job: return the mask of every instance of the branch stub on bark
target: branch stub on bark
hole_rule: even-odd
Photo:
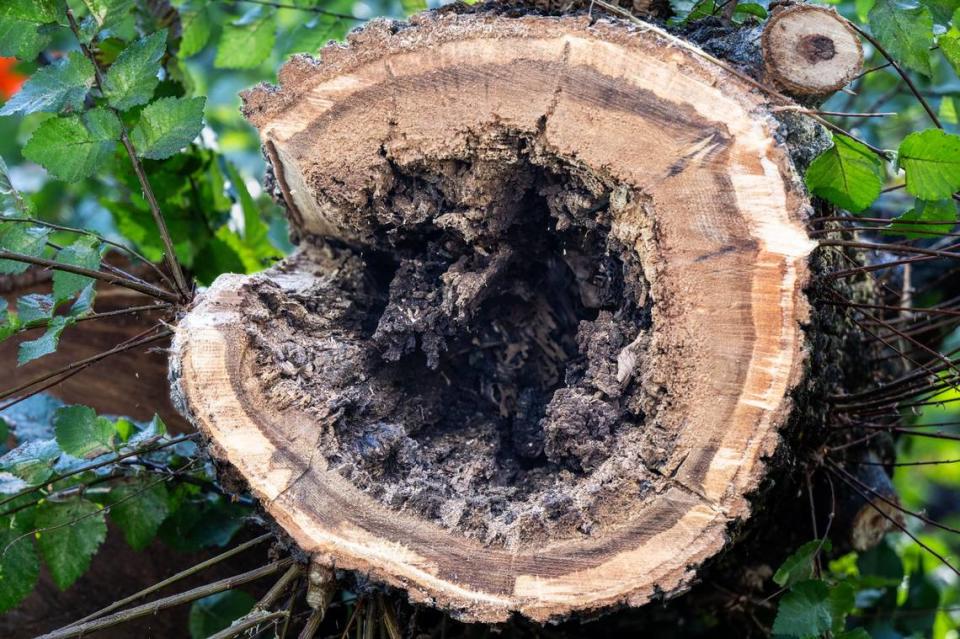
[[[862,46],[856,32],[833,9],[801,4],[774,11],[763,31],[761,44],[768,75],[773,81],[795,95],[806,96],[823,96],[840,90],[860,72],[863,62]]]

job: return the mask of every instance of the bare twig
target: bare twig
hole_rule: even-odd
[[[75,622],[71,626],[79,625],[101,617],[190,576],[194,575],[210,567],[228,559],[250,548],[274,537],[273,533],[266,533],[234,547],[225,552],[197,564],[170,577],[111,604]]]
[[[189,603],[220,592],[226,591],[273,574],[293,564],[293,558],[286,558],[253,570],[148,603],[99,619],[62,628],[43,635],[39,639],[63,639],[84,636],[96,631],[115,626],[136,619],[155,614],[161,610]]]
[[[173,276],[175,285],[182,301],[190,298],[190,291],[174,250],[171,237],[158,202],[147,177],[141,161],[131,141],[125,125],[118,111],[110,107],[120,122],[121,141],[127,153],[149,206],[153,218],[165,247],[164,258]],[[103,92],[104,79],[102,69],[98,60],[81,35],[79,26],[71,8],[67,5],[66,14],[70,27],[78,41],[85,57],[90,61],[94,69],[96,86]]]
[[[0,258],[49,268],[88,277],[133,290],[137,292],[169,302],[178,302],[179,298],[167,291],[155,286],[139,282],[117,274],[112,274],[97,270],[63,263],[45,258],[32,256],[0,249]]]

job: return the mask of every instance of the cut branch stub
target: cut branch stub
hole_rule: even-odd
[[[796,5],[775,11],[764,28],[761,42],[764,60],[769,78],[792,94],[806,96],[823,96],[837,91],[854,79],[861,70],[863,62],[862,46],[856,33],[843,18],[832,9],[808,5]]]
[[[222,276],[200,299],[179,326],[174,347],[175,392],[217,456],[235,466],[267,510],[305,551],[330,557],[338,568],[360,571],[469,620],[503,621],[515,610],[538,621],[683,591],[703,562],[724,547],[728,525],[750,515],[746,495],[757,489],[791,408],[789,393],[802,376],[808,241],[802,222],[807,203],[761,97],[748,84],[648,28],[577,18],[424,15],[405,25],[377,21],[322,52],[322,62],[297,57],[281,71],[281,88],[261,87],[245,95],[245,114],[259,129],[302,245],[288,261],[256,277]]]

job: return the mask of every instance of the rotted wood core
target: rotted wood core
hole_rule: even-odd
[[[813,246],[802,227],[808,204],[761,96],[748,84],[648,27],[577,17],[427,14],[407,24],[376,21],[316,58],[295,58],[280,72],[281,87],[258,87],[245,96],[245,114],[258,128],[301,245],[291,258],[257,277],[222,276],[179,324],[174,346],[174,392],[217,456],[235,466],[267,510],[304,550],[408,591],[413,599],[448,609],[467,620],[499,621],[516,611],[539,621],[680,592],[695,578],[697,567],[727,544],[728,526],[749,516],[747,496],[757,488],[791,410],[790,392],[802,378],[808,254]]]
[[[798,96],[826,96],[837,91],[853,80],[862,69],[863,53],[859,37],[846,20],[832,9],[813,5],[798,4],[775,9],[763,30],[761,42],[763,57],[769,79],[786,90]]]

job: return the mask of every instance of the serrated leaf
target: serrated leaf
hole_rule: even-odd
[[[942,200],[951,198],[953,193],[960,189],[960,136],[950,134],[938,129],[929,129],[924,131],[914,132],[905,137],[899,148],[899,162],[906,174],[906,191],[923,200]]]
[[[917,71],[929,77],[932,73],[932,69],[929,49],[933,43],[933,18],[928,8],[920,6],[908,6],[892,0],[878,0],[867,16],[874,36],[893,57],[904,66]]]
[[[50,320],[45,331],[40,337],[33,340],[21,342],[18,349],[18,366],[55,352],[58,346],[60,337],[64,329],[73,322],[72,318],[57,316]]]
[[[920,0],[920,4],[926,6],[930,11],[935,22],[944,25],[948,24],[958,7],[957,0]],[[954,24],[958,23],[954,19]]]
[[[832,629],[834,633],[839,633],[844,629],[847,616],[854,610],[856,602],[855,598],[856,594],[854,587],[850,584],[845,582],[840,582],[829,589],[829,604],[832,620]]]
[[[78,318],[86,315],[92,312],[96,293],[95,285],[91,283],[84,288],[77,297],[75,301],[71,306],[68,315],[72,318]]]
[[[938,42],[939,48],[958,76],[960,74],[960,32],[953,28],[951,31],[939,38]]]
[[[790,586],[799,581],[807,580],[813,575],[814,563],[814,558],[819,551],[828,552],[832,549],[829,540],[813,540],[804,544],[784,561],[773,577],[774,582],[781,587]]]
[[[51,295],[41,294],[30,294],[19,297],[17,301],[17,312],[19,323],[23,326],[28,326],[48,321],[52,318],[56,307],[55,301]]]
[[[952,96],[946,96],[941,99],[938,111],[938,115],[942,122],[949,124],[956,124],[960,123],[960,118],[958,115],[957,102]]]
[[[125,19],[135,5],[135,0],[80,0],[86,8],[93,23],[89,28],[85,29],[88,41],[97,35],[101,30],[109,29]]]
[[[140,120],[131,135],[134,145],[141,156],[150,159],[164,159],[174,154],[191,143],[201,131],[205,98],[171,98],[157,100],[143,109]]]
[[[814,579],[797,583],[781,598],[772,630],[774,634],[804,639],[818,637],[832,628],[832,614],[829,591],[825,583]]]
[[[200,52],[206,45],[211,35],[212,25],[209,9],[201,3],[200,7],[192,8],[181,12],[182,32],[179,53],[180,58],[190,57]]]
[[[67,590],[89,567],[92,557],[105,539],[107,530],[104,514],[98,505],[85,499],[78,498],[65,502],[54,502],[46,501],[37,506],[34,525],[41,531],[37,534],[37,542],[43,558],[54,581],[61,590]]]
[[[3,551],[0,555],[0,614],[13,608],[32,591],[39,577],[40,565],[32,537],[19,528],[10,526],[8,521],[0,519],[0,547]]]
[[[108,71],[104,80],[104,94],[112,106],[120,110],[126,110],[132,107],[147,103],[150,99],[159,81],[160,61],[166,49],[167,30],[161,30],[135,42],[122,51]]]
[[[121,132],[119,119],[107,109],[94,109],[81,116],[64,117],[47,120],[35,131],[23,150],[24,156],[46,168],[51,175],[65,181],[75,181],[86,177],[102,169],[102,165],[110,159]]]
[[[129,484],[123,484],[113,489],[110,494],[111,503],[110,512],[111,520],[121,529],[128,544],[135,550],[141,550],[147,547],[154,538],[159,528],[169,513],[167,489],[163,483],[157,483],[155,479]]]
[[[256,601],[251,595],[239,590],[230,590],[206,597],[195,602],[191,607],[189,617],[189,631],[192,639],[204,639],[230,626],[233,621],[246,614],[252,609]]]
[[[70,245],[65,247],[58,251],[55,258],[58,263],[94,270],[98,270],[100,263],[99,243],[96,239],[87,236],[78,239]],[[55,301],[59,303],[71,298],[75,295],[94,282],[93,278],[79,274],[56,270],[53,276],[53,291]]]
[[[21,445],[0,457],[0,470],[10,473],[20,478],[32,486],[40,485],[49,479],[53,473],[53,467],[62,452],[54,440],[34,440]]]
[[[85,97],[94,83],[94,67],[80,52],[73,52],[50,65],[37,70],[23,85],[19,91],[0,110],[0,116],[8,116],[18,113],[27,114],[39,112],[59,112],[66,109],[77,111],[83,109]]]
[[[56,440],[63,451],[69,455],[80,458],[91,458],[113,450],[116,428],[111,420],[98,416],[93,409],[85,406],[76,405],[63,407],[57,410],[54,416],[54,425]]]
[[[0,218],[0,249],[33,257],[40,257],[44,251],[49,233],[49,229],[42,227],[36,227],[17,222],[4,222]],[[4,259],[0,259],[0,274],[16,274],[24,272],[30,265],[25,262]]]
[[[834,145],[815,158],[806,172],[805,181],[808,188],[812,193],[852,212],[861,212],[878,198],[883,184],[883,166],[878,156],[862,144],[847,136],[836,134],[833,137]]]
[[[950,233],[958,221],[956,201],[951,200],[931,201],[917,200],[914,208],[898,217],[884,230],[884,234],[893,234],[912,239],[935,238]]]
[[[256,68],[270,55],[276,40],[276,23],[273,11],[265,10],[263,6],[252,9],[240,19],[225,27],[217,48],[214,64],[216,68],[239,69]]]
[[[39,26],[57,21],[59,17],[60,0],[4,0],[0,5],[0,56],[14,56],[24,59],[33,59],[49,41],[49,35],[38,31]]]

